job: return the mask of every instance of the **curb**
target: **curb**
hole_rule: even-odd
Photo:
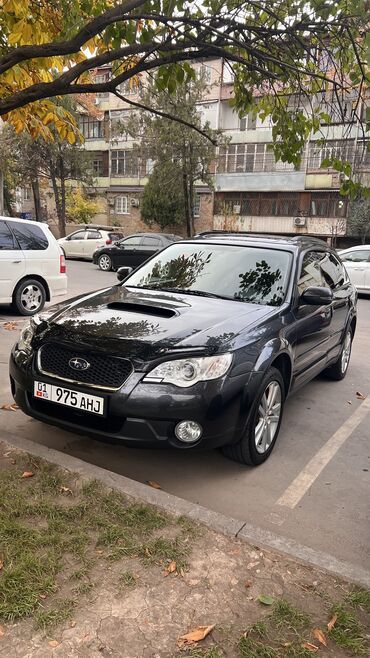
[[[160,490],[91,464],[77,458],[17,436],[11,436],[2,440],[11,447],[21,450],[55,464],[62,468],[78,473],[84,479],[99,479],[108,487],[116,489],[128,496],[158,507],[170,514],[178,516],[184,515],[200,523],[217,532],[234,537],[259,547],[275,551],[285,557],[297,560],[305,564],[328,572],[350,582],[370,589],[370,572],[355,565],[338,560],[333,556],[310,548],[300,544],[291,539],[280,536],[266,530],[224,515]]]

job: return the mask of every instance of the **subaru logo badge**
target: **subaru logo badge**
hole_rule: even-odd
[[[73,357],[73,358],[69,360],[68,365],[73,369],[78,371],[82,371],[87,370],[90,366],[91,364],[86,360],[82,358],[78,357]]]

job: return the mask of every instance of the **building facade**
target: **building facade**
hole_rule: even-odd
[[[272,128],[270,121],[263,121],[251,114],[240,119],[229,103],[233,95],[233,77],[228,65],[220,59],[193,64],[200,70],[208,86],[199,110],[204,121],[208,121],[211,127],[223,131],[227,138],[227,146],[220,147],[216,153],[213,190],[201,184],[197,185],[194,209],[196,231],[219,229],[243,230],[249,232],[287,234],[306,233],[334,241],[346,233],[347,199],[339,194],[343,179],[342,174],[330,169],[322,169],[322,161],[334,157],[350,162],[359,180],[370,185],[370,156],[360,123],[352,122],[351,106],[358,99],[347,97],[348,111],[342,112],[335,102],[328,104],[327,112],[331,114],[331,124],[322,124],[318,133],[311,136],[304,149],[299,167],[276,160],[271,150]],[[110,93],[101,93],[95,98],[96,112],[93,116],[81,112],[80,127],[85,139],[84,148],[91,153],[94,184],[87,193],[98,201],[99,211],[93,221],[122,227],[125,234],[149,228],[141,221],[140,208],[142,193],[153,165],[151,161],[139,162],[134,151],[134,142],[124,130],[124,123],[136,109]],[[128,80],[120,89],[121,93],[134,101],[139,100],[139,87]],[[96,81],[103,81],[110,77],[110,67],[103,67],[96,72]],[[51,193],[46,202],[49,222],[56,216]],[[326,142],[324,147],[320,142],[324,137]],[[175,232],[179,233],[179,227],[172,227]],[[159,230],[154,223],[151,229]]]

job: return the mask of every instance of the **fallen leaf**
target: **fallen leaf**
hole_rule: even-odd
[[[73,495],[72,490],[70,488],[63,486],[60,487],[60,492],[69,495]]]
[[[0,625],[0,637],[1,637],[5,635],[5,631],[4,627]]]
[[[44,600],[45,599],[47,598],[47,595],[43,593],[40,593],[39,597]]]
[[[0,570],[2,570],[4,565],[3,561],[0,557]]]
[[[313,630],[313,635],[322,645],[327,646],[327,641],[325,636],[322,630],[318,628],[317,628]]]
[[[331,631],[335,625],[337,620],[337,615],[335,614],[332,618],[327,625],[328,630]]]
[[[3,325],[3,327],[4,329],[9,331],[16,330],[18,326],[16,322],[5,322]]]
[[[256,566],[260,564],[260,562],[258,561],[254,562],[252,562],[248,563],[247,568],[249,570],[250,570]]]
[[[274,604],[275,600],[274,598],[268,595],[264,595],[262,594],[257,597],[257,599],[258,601],[263,604],[269,606]]]
[[[306,642],[302,644],[302,648],[306,649],[311,652],[313,652],[313,653],[318,651],[318,647],[315,645],[309,642]]]
[[[176,561],[172,560],[168,565],[165,570],[165,574],[166,576],[177,571],[177,565]]]
[[[247,589],[251,587],[253,583],[251,583],[253,582],[249,580],[245,582],[245,586]]]
[[[161,486],[155,481],[147,480],[146,483],[153,488],[157,489],[161,489]]]
[[[361,393],[362,392],[357,391],[356,394],[357,399],[364,400],[366,399],[366,396]]]
[[[76,622],[75,620],[71,620],[70,623],[70,627],[73,628],[76,626]]]
[[[52,640],[48,642],[49,646],[53,648],[56,648],[60,643],[56,640]]]
[[[27,471],[23,472],[23,473],[21,477],[24,478],[30,478],[34,476],[34,473],[30,471]]]
[[[210,634],[215,627],[215,625],[210,625],[208,626],[200,626],[186,634],[180,637],[179,638],[177,643],[180,648],[184,646],[193,644],[203,640]]]

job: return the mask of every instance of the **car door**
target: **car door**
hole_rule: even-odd
[[[350,251],[341,254],[341,259],[344,263],[345,267],[352,282],[360,290],[370,289],[370,249],[364,249]]]
[[[112,254],[115,267],[127,266],[132,267],[136,267],[138,263],[138,259],[137,250],[138,250],[142,240],[142,236],[131,236],[119,242],[116,250],[113,246],[114,251]]]
[[[66,252],[67,257],[76,258],[84,258],[84,247],[86,230],[82,231],[78,231],[70,235],[67,239],[65,244],[67,248],[64,247]]]
[[[11,303],[14,288],[16,284],[22,277],[25,271],[25,257],[23,252],[20,248],[10,228],[11,222],[7,223],[5,220],[0,220],[0,303]]]
[[[92,260],[92,256],[96,249],[104,246],[106,241],[100,231],[91,229],[91,230],[86,231],[86,237],[84,241],[83,250],[84,248],[84,255],[83,253],[85,259]]]
[[[155,254],[163,247],[161,238],[157,236],[144,235],[142,241],[142,242],[137,252],[137,266]]]
[[[304,253],[301,261],[297,283],[298,292],[295,310],[296,326],[296,339],[294,365],[294,377],[304,380],[307,374],[307,378],[314,376],[311,371],[317,368],[317,373],[321,368],[329,349],[333,330],[332,324],[333,318],[333,309],[332,304],[325,306],[314,306],[301,303],[300,297],[306,288],[313,286],[319,286],[330,287],[323,274],[320,263],[326,256],[326,251],[313,250]]]

